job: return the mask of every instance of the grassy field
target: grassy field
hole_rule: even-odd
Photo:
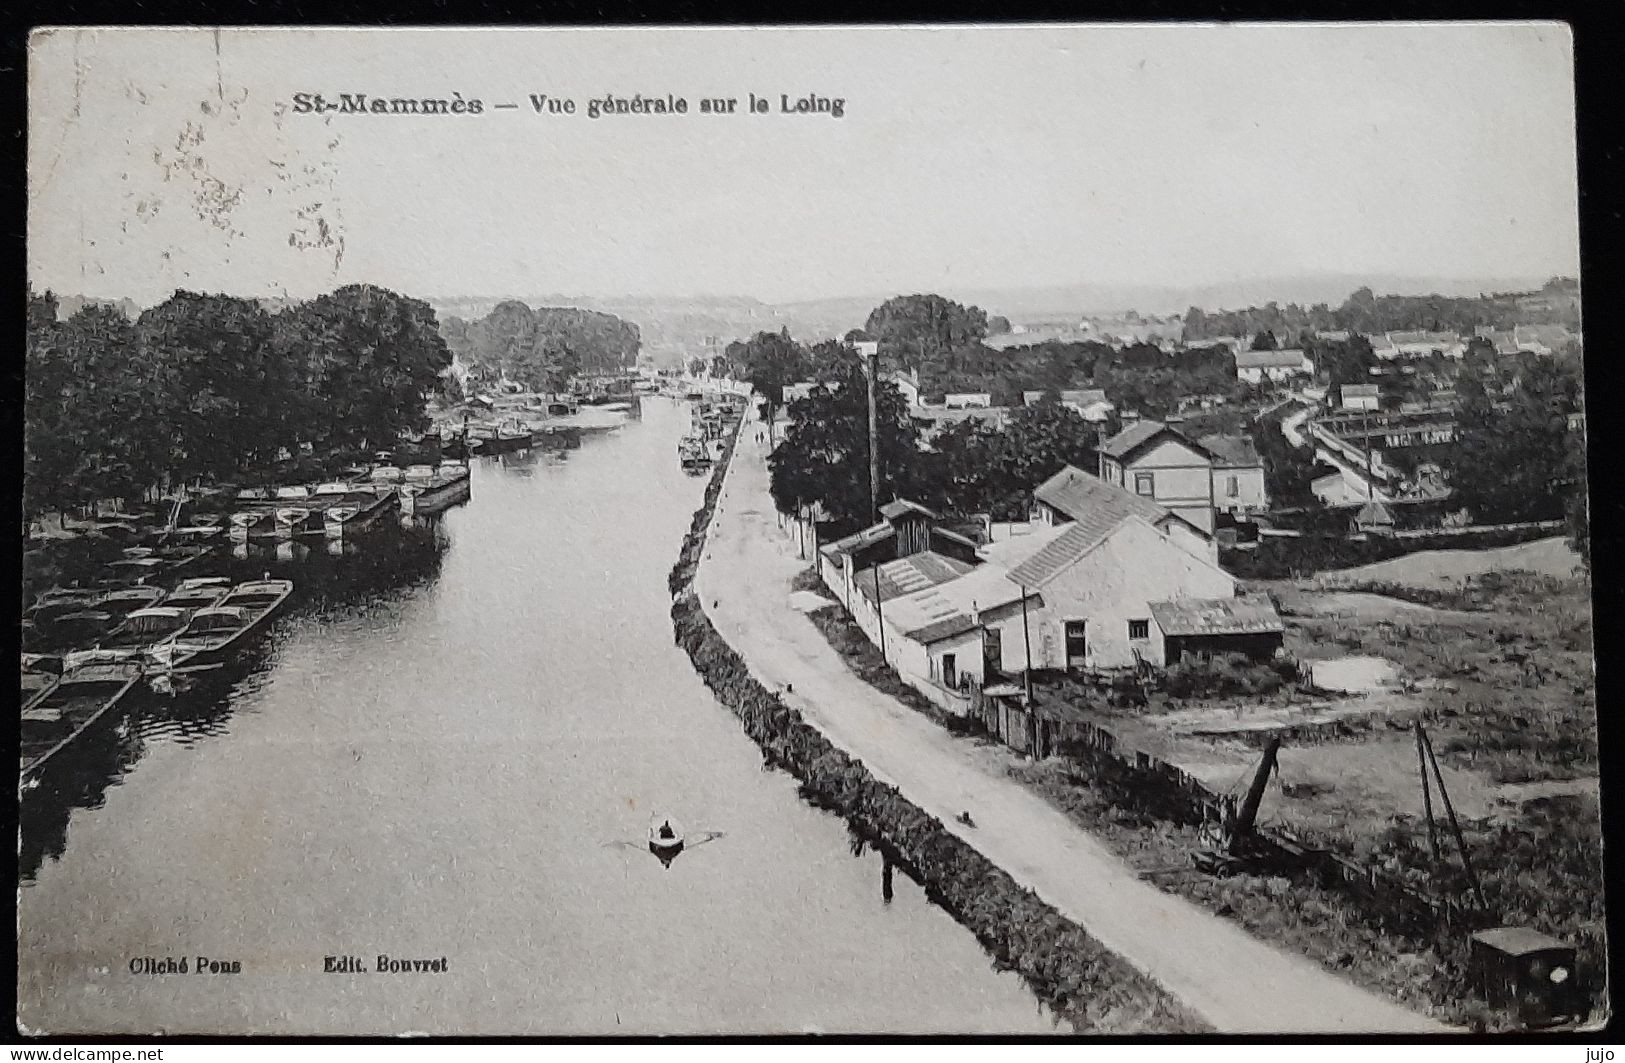
[[[1172,697],[1165,689],[1144,699],[1088,695],[1080,684],[1075,700],[1126,744],[1175,763],[1217,790],[1238,793],[1246,787],[1270,733],[1286,736],[1259,818],[1381,868],[1439,896],[1466,898],[1469,887],[1435,790],[1433,800],[1442,853],[1436,860],[1429,845],[1413,724],[1420,720],[1430,736],[1487,903],[1505,924],[1534,927],[1579,946],[1582,988],[1603,1002],[1604,938],[1596,719],[1589,586],[1549,545],[1535,544],[1468,561],[1417,557],[1311,579],[1257,584],[1275,596],[1287,624],[1286,649],[1307,676],[1313,663],[1355,656],[1381,658],[1393,667],[1394,683],[1365,695],[1330,694],[1301,681],[1276,681],[1290,669],[1255,669],[1229,697]],[[1061,759],[1026,763],[1001,745],[982,744],[990,770],[1009,771],[1100,837],[1149,879],[1240,923],[1251,932],[1449,1021],[1490,1029],[1509,1027],[1510,1018],[1492,1013],[1467,990],[1467,929],[1450,927],[1437,937],[1387,925],[1369,904],[1305,875],[1208,877],[1189,866],[1197,832],[1128,807]],[[838,607],[810,614],[855,672],[945,725],[944,714],[899,680]],[[1544,574],[1501,567],[1545,556]]]
[[[1494,569],[1441,574],[1434,566],[1385,564],[1364,572],[1258,585],[1275,595],[1287,623],[1286,650],[1303,665],[1356,655],[1381,658],[1395,667],[1397,683],[1366,695],[1334,696],[1299,687],[1263,697],[1223,700],[1172,699],[1154,694],[1143,710],[1101,707],[1100,715],[1127,743],[1175,762],[1221,791],[1243,789],[1265,733],[1288,733],[1259,820],[1293,829],[1442,896],[1467,897],[1468,880],[1435,790],[1432,796],[1442,856],[1433,857],[1424,812],[1417,744],[1409,727],[1420,720],[1429,734],[1489,908],[1506,924],[1535,927],[1579,946],[1585,987],[1601,1001],[1604,942],[1597,732],[1589,585],[1583,577]],[[1409,983],[1461,1021],[1500,1022],[1463,997],[1464,930],[1432,946],[1325,914],[1348,904],[1293,885],[1291,903],[1240,918],[1258,932],[1339,965],[1350,954],[1353,972],[1380,984],[1414,967]],[[1181,892],[1206,895],[1220,889],[1255,899],[1268,884],[1192,882],[1177,886]],[[1448,977],[1405,957],[1419,947],[1428,952]],[[1358,950],[1375,947],[1375,970]],[[1251,910],[1229,896],[1224,901],[1240,913]]]

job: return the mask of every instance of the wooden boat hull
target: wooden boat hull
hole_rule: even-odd
[[[400,510],[400,491],[391,484],[385,489],[375,489],[369,492],[359,492],[344,503],[335,505],[324,514],[324,533],[329,540],[352,537],[374,527],[386,516]]]
[[[471,495],[469,474],[465,473],[451,479],[438,477],[426,484],[403,483],[400,494],[400,507],[403,514],[414,516],[425,516],[438,513],[468,499]]]
[[[222,600],[221,606],[230,606],[235,596],[250,593],[263,586],[272,597],[255,607],[249,623],[222,639],[190,639],[184,631],[171,641],[169,650],[159,663],[171,671],[218,666],[230,661],[270,630],[270,622],[286,603],[293,590],[291,581],[276,581],[267,583],[242,584]]]
[[[65,749],[110,715],[142,677],[142,669],[135,664],[88,665],[64,676],[43,696],[34,701],[22,714],[20,765],[20,782],[25,784],[38,779],[49,763]]]

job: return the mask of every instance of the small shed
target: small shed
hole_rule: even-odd
[[[1395,518],[1391,509],[1382,502],[1373,500],[1365,503],[1356,513],[1352,521],[1352,532],[1359,533],[1389,534],[1395,530]]]
[[[1274,655],[1284,644],[1284,624],[1272,601],[1265,595],[1232,598],[1206,599],[1178,599],[1148,604],[1159,638],[1152,643],[1161,646],[1163,659],[1152,664],[1172,665],[1188,654],[1206,655],[1238,652],[1254,659],[1265,659]]]
[[[1492,1007],[1511,1009],[1526,1026],[1544,1026],[1579,1015],[1583,1008],[1576,986],[1576,948],[1540,932],[1525,927],[1497,927],[1476,932],[1471,936],[1470,970],[1473,983]]]

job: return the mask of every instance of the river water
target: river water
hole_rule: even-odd
[[[855,850],[842,821],[802,804],[788,775],[764,770],[759,752],[673,644],[665,579],[705,484],[679,472],[674,445],[688,424],[682,404],[649,398],[640,419],[565,452],[532,452],[475,462],[471,502],[421,526],[390,533],[346,556],[252,559],[236,567],[290,574],[301,587],[251,669],[224,689],[146,696],[103,734],[68,755],[23,807],[18,1016],[28,1028],[65,1033],[586,1034],[841,1032],[1052,1032],[1053,1022],[1014,975],[995,973],[977,943],[899,872],[891,901],[883,899],[881,857]],[[684,852],[667,869],[641,845],[655,811],[724,837]],[[373,973],[379,956],[445,961],[445,973]],[[185,957],[188,974],[132,974],[132,961]],[[195,974],[197,955],[241,964],[238,974]],[[369,973],[324,973],[329,957],[358,956]]]

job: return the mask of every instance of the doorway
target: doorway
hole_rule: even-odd
[[[1085,668],[1087,653],[1086,620],[1067,620],[1065,624],[1065,666],[1068,671]]]

